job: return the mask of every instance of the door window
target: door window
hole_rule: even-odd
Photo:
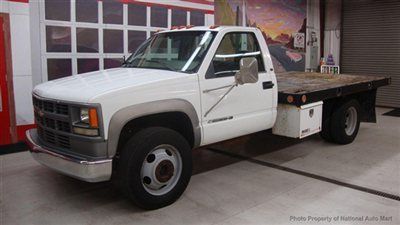
[[[207,79],[231,76],[234,76],[237,71],[239,71],[240,67],[239,63],[241,58],[250,57],[255,57],[258,62],[258,69],[261,73],[265,71],[260,49],[256,38],[254,33],[229,33],[224,36],[219,46],[208,70],[206,76]]]

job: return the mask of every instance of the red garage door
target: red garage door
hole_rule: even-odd
[[[5,51],[4,36],[3,25],[4,27],[4,22],[2,17],[0,17],[0,145],[9,144],[11,143],[10,124],[10,120],[9,107],[7,86],[6,73]]]

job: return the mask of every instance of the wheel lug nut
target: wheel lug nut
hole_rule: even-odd
[[[155,155],[153,154],[151,154],[147,156],[146,160],[149,164],[150,163],[154,162],[155,158]]]
[[[146,175],[143,179],[143,183],[148,184],[152,183],[151,182],[151,178],[147,176]]]

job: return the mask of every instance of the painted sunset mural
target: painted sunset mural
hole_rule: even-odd
[[[262,30],[264,37],[267,42],[273,59],[274,67],[277,72],[294,71],[304,71],[305,67],[305,43],[302,43],[304,48],[294,47],[294,39],[298,33],[305,35],[306,31],[306,0],[215,0],[215,16],[216,24],[225,25],[244,25],[241,21],[243,11],[245,11],[246,19],[246,25],[260,28]]]

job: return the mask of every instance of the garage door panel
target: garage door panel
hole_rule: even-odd
[[[342,40],[341,47],[341,70],[343,73],[368,74],[388,76],[392,77],[392,85],[378,89],[377,97],[377,105],[396,107],[400,107],[400,12],[400,1],[396,0],[387,0],[383,1],[375,0],[347,0],[343,2]]]

